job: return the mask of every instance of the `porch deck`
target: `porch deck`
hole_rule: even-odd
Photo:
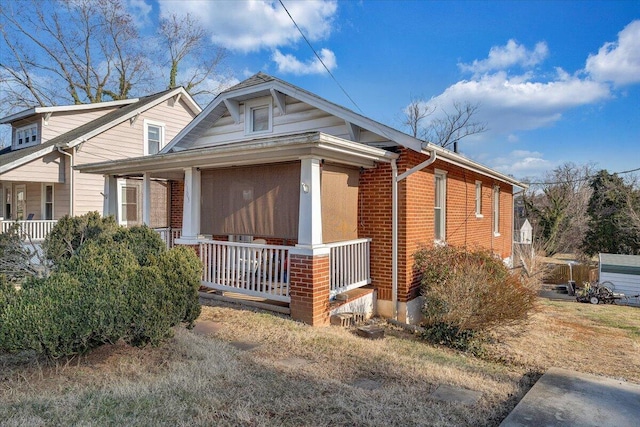
[[[290,246],[244,243],[210,240],[200,241],[199,252],[203,267],[202,285],[209,289],[285,303],[290,303],[289,252],[294,248]],[[371,284],[369,264],[370,250],[370,239],[358,239],[327,244],[329,251],[330,300],[341,293]]]

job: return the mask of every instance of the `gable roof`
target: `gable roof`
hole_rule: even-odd
[[[0,173],[6,172],[54,151],[58,148],[71,148],[137,115],[157,105],[174,96],[178,95],[186,101],[190,109],[196,114],[201,111],[200,107],[183,88],[179,87],[137,99],[135,102],[129,103],[96,119],[82,125],[41,144],[17,150],[10,151],[4,154],[0,153]]]
[[[7,124],[33,115],[57,112],[66,112],[92,110],[113,107],[125,105],[137,102],[139,98],[134,98],[130,99],[86,104],[60,106],[40,107],[33,107],[10,115],[2,118],[0,118],[0,124]]]
[[[306,90],[269,75],[260,72],[222,92],[188,125],[160,152],[165,153],[180,151],[186,149],[209,129],[218,120],[228,111],[233,115],[230,109],[237,109],[240,103],[249,99],[262,96],[272,96],[276,104],[282,108],[286,108],[283,95],[289,96],[344,120],[345,124],[352,134],[356,134],[363,129],[387,138],[392,145],[399,145],[412,150],[429,154],[435,152],[438,158],[453,164],[474,170],[484,175],[488,175],[499,180],[526,189],[526,185],[510,177],[437,145],[423,141],[336,104]]]

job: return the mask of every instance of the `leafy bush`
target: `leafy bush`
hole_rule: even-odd
[[[457,348],[467,348],[491,328],[524,320],[534,305],[536,295],[533,290],[523,285],[518,277],[512,274],[502,262],[486,250],[469,251],[450,246],[419,250],[415,255],[415,266],[422,275],[421,286],[422,294],[425,298],[423,309],[426,325],[427,339]]]
[[[114,241],[121,242],[125,242],[127,247],[132,250],[136,257],[140,266],[150,266],[157,258],[160,254],[166,251],[166,246],[158,233],[144,224],[143,226],[136,226],[128,228],[119,228],[112,237]]]
[[[46,258],[56,263],[61,263],[75,254],[85,241],[95,240],[113,235],[119,228],[118,224],[113,216],[105,217],[101,217],[99,213],[94,211],[81,216],[71,217],[67,215],[58,220],[56,224],[46,238],[43,247],[45,252]]]
[[[120,229],[108,234],[95,233],[91,239],[85,239],[68,258],[66,253],[56,270],[47,278],[29,278],[19,291],[0,281],[0,351],[13,352],[29,349],[51,358],[78,354],[105,343],[113,343],[121,339],[133,345],[158,344],[172,333],[172,327],[182,322],[192,325],[200,312],[197,289],[200,283],[201,263],[193,250],[181,246],[166,252],[163,242],[147,227]]]

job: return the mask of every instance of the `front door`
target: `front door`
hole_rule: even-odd
[[[26,188],[25,184],[15,185],[15,213],[14,218],[17,220],[25,220],[27,216],[26,212],[27,208],[26,192]]]

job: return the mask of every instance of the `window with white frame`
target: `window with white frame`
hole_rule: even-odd
[[[154,121],[144,120],[144,155],[149,155],[156,154],[164,147],[165,127],[163,123],[153,122]]]
[[[137,185],[129,185],[123,181],[118,182],[119,192],[119,215],[118,220],[121,225],[134,225],[139,223],[139,190]]]
[[[42,193],[42,219],[47,220],[54,220],[54,188],[53,184],[43,184]]]
[[[38,143],[38,124],[33,124],[18,128],[15,131],[13,146],[14,149],[21,148],[28,146],[35,145]]]
[[[481,218],[483,217],[482,212],[482,182],[480,181],[476,181],[475,184],[475,214],[477,218]]]
[[[446,239],[446,171],[435,170],[435,182],[434,186],[435,190],[434,211],[434,229],[435,233],[434,237],[437,242],[444,242]]]
[[[271,98],[263,98],[245,103],[245,134],[267,133],[272,132],[272,124],[273,110]]]
[[[500,225],[500,188],[497,184],[493,189],[493,229],[494,235],[499,235]]]

